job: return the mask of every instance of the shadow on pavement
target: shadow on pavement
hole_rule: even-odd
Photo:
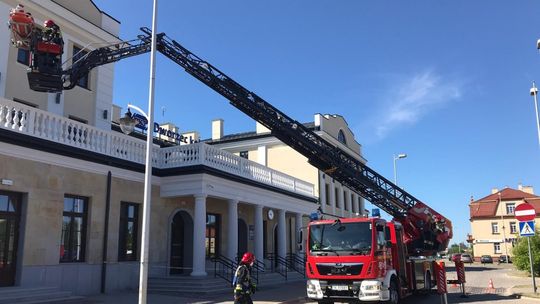
[[[499,269],[497,268],[489,267],[480,265],[466,264],[465,267],[465,271],[467,272],[474,271],[472,272],[487,271],[495,271]],[[455,267],[453,266],[446,266],[446,271],[449,272],[455,272]]]

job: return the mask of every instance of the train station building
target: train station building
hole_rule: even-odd
[[[129,136],[121,132],[118,123],[123,109],[113,101],[113,83],[124,80],[114,78],[114,64],[103,65],[94,69],[71,90],[60,93],[43,93],[31,91],[27,83],[28,52],[11,47],[9,28],[2,26],[0,32],[0,75],[0,288],[10,286],[30,287],[51,286],[82,295],[133,288],[138,285],[145,161],[145,133],[141,131]],[[154,137],[151,218],[149,253],[150,277],[187,276],[207,276],[213,268],[211,259],[218,256],[233,259],[245,251],[252,251],[261,262],[302,252],[298,245],[298,232],[307,222],[310,214],[320,209],[327,217],[351,217],[364,215],[364,200],[355,192],[341,185],[308,163],[307,159],[272,136],[269,130],[254,122],[246,128],[254,131],[238,134],[224,134],[224,120],[208,121],[212,126],[212,137],[202,139],[198,132],[179,132],[172,123],[160,124],[164,131]],[[51,18],[61,27],[65,43],[62,61],[72,62],[74,54],[83,54],[107,42],[118,41],[120,22],[99,9],[92,1],[51,0],[47,1],[21,1],[39,24]],[[312,122],[304,125],[358,161],[365,163],[361,148],[343,116],[316,113]],[[5,25],[8,11],[17,5],[16,1],[0,0],[0,21]]]

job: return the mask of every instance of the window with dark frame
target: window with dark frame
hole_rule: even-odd
[[[88,198],[74,195],[64,195],[64,201],[63,218],[60,248],[60,262],[85,262],[86,233],[88,206]]]
[[[119,242],[119,250],[118,261],[137,261],[138,245],[138,235],[139,205],[134,203],[121,202],[120,217]]]
[[[347,196],[346,191],[343,191],[343,209],[346,211],[348,211]]]
[[[325,190],[325,195],[326,205],[330,205],[331,204],[330,201],[329,184],[324,183],[326,184],[324,184]]]
[[[219,214],[214,214],[208,213],[206,217],[207,218],[206,225],[206,257],[214,257],[219,254],[219,245],[220,225],[221,219]]]
[[[79,47],[74,45],[73,48],[73,54],[72,63],[76,62],[80,59],[88,54],[88,51],[84,51]],[[87,73],[87,74],[79,78],[78,82],[77,80],[77,85],[83,88],[88,89],[89,89],[89,73]]]
[[[30,61],[30,54],[29,50],[27,50],[19,48],[18,50],[17,57],[17,62],[25,65],[29,65]]]
[[[248,159],[249,157],[249,151],[240,151],[239,156],[243,158]]]

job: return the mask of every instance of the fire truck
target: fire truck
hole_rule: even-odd
[[[351,189],[393,217],[392,222],[378,218],[341,218],[329,220],[319,220],[309,223],[306,241],[306,253],[307,295],[323,304],[335,301],[386,301],[397,303],[401,297],[416,291],[431,289],[434,281],[433,259],[429,257],[446,248],[452,236],[452,226],[450,221],[434,210],[366,165],[318,135],[303,124],[291,118],[256,94],[244,87],[214,66],[191,52],[176,41],[169,38],[163,33],[156,34],[147,28],[141,28],[142,34],[133,40],[117,42],[110,45],[84,51],[70,66],[63,70],[61,63],[63,40],[52,39],[48,28],[35,25],[32,17],[21,5],[10,12],[10,25],[12,46],[29,50],[33,59],[29,64],[28,78],[30,89],[41,92],[59,92],[74,88],[78,81],[95,67],[149,52],[154,39],[158,51],[184,69],[188,73],[227,99],[233,106],[271,130],[271,134],[307,158],[309,163],[343,185]]]

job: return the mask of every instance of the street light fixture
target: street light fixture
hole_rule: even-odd
[[[394,169],[394,184],[397,185],[397,176],[396,161],[399,159],[406,158],[407,156],[407,154],[405,154],[401,153],[403,154],[394,155],[393,159]]]
[[[148,121],[148,126],[146,148],[145,173],[142,230],[141,252],[140,259],[140,267],[139,290],[138,304],[147,304],[147,286],[149,263],[149,243],[150,221],[151,200],[152,156],[153,141],[154,109],[155,69],[156,38],[157,22],[157,0],[153,0],[152,37],[151,41],[150,64],[149,96],[148,103],[148,113],[147,115],[139,108],[133,105],[128,105],[128,111],[124,117],[119,120],[121,128],[124,133],[131,133],[137,122],[131,115],[129,108],[135,109],[142,113]]]
[[[536,116],[537,126],[537,130],[539,143],[540,145],[540,121],[538,111],[538,100],[537,102],[538,89],[536,86],[534,80],[533,83],[531,90],[530,88],[530,95],[533,96],[535,106]]]

